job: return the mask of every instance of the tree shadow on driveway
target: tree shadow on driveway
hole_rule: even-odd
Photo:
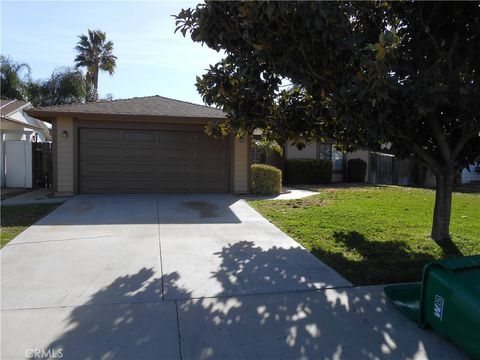
[[[381,288],[376,287],[297,291],[272,294],[214,297],[192,299],[189,290],[178,286],[180,278],[176,272],[164,274],[162,287],[151,269],[143,269],[136,274],[120,277],[91,297],[90,301],[71,310],[64,320],[62,333],[52,342],[41,348],[62,350],[64,359],[211,359],[351,359],[460,358],[464,357],[446,342],[406,319],[386,301]],[[249,242],[243,242],[241,251],[232,252],[232,246],[225,246],[218,255],[222,260],[222,267],[212,275],[226,288],[232,288],[243,282],[246,287],[249,281],[255,281],[259,289],[263,286],[271,288],[287,279],[302,282],[303,278],[290,267],[287,271],[282,266],[273,266],[265,261],[278,255],[288,261],[289,250],[282,249],[280,256],[277,249],[261,250]],[[184,300],[144,302],[145,294],[162,292],[162,288],[174,290],[177,297]],[[107,303],[112,294],[122,296],[124,302],[113,304]]]

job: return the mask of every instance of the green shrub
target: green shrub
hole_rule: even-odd
[[[313,184],[330,183],[332,176],[332,162],[329,160],[301,159],[291,159],[285,161],[285,173],[284,182],[291,185],[298,184]]]
[[[255,164],[251,166],[252,193],[262,195],[275,195],[281,192],[282,171],[272,166],[261,164]]]
[[[359,158],[355,159],[352,159],[347,162],[347,181],[352,182],[364,182],[367,168],[367,163],[363,160]]]

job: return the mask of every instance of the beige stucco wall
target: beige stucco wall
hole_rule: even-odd
[[[73,133],[73,119],[68,117],[58,117],[56,125],[57,167],[56,168],[57,172],[56,183],[57,187],[56,191],[56,195],[67,196],[73,195],[74,189],[74,164],[73,141],[74,134]],[[67,131],[68,135],[65,139],[62,135],[63,131]]]
[[[300,150],[295,146],[297,145],[291,145],[292,141],[293,140],[289,140],[287,143],[285,154],[285,158],[288,159],[316,159],[317,157],[317,144],[316,142],[306,143],[305,147],[301,150]]]
[[[17,130],[24,131],[24,125],[11,121],[3,121],[2,119],[1,124],[1,129],[4,130]]]
[[[249,158],[250,141],[247,137],[243,137],[243,140],[236,137],[234,141],[233,152],[233,192],[238,194],[241,193],[249,193],[249,169],[250,165],[249,162],[250,156]]]

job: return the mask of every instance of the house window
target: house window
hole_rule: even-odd
[[[322,160],[331,160],[332,158],[332,145],[330,144],[321,143],[320,145],[319,143],[319,159]]]
[[[334,173],[343,173],[344,167],[344,154],[336,149],[334,145],[326,143],[319,143],[319,151],[318,158],[321,160],[332,160],[333,169]]]
[[[332,153],[331,157],[333,166],[333,171],[337,173],[343,173],[344,167],[344,155],[342,152],[335,149],[335,146],[332,146]]]

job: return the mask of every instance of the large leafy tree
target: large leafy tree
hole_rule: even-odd
[[[228,115],[228,122],[214,124],[210,130],[215,134],[252,132],[256,128],[263,129],[264,136],[282,141],[291,137],[310,139],[326,136],[333,137],[346,148],[360,146],[375,150],[387,149],[396,156],[418,158],[435,174],[437,187],[431,237],[448,253],[458,253],[449,233],[453,181],[457,171],[480,156],[480,78],[480,57],[478,53],[480,41],[480,4],[476,2],[207,2],[192,9],[184,9],[176,17],[178,30],[215,50],[225,52],[224,59],[211,67],[206,74],[197,79],[197,87],[207,104],[220,106]],[[293,86],[286,91],[280,86],[287,80]]]
[[[0,70],[1,78],[1,97],[15,99],[30,101],[34,106],[48,106],[66,104],[84,101],[87,91],[86,79],[82,72],[76,69],[65,67],[54,70],[50,77],[45,80],[33,80],[31,77],[31,70],[28,64],[22,63],[18,63],[9,57],[1,56],[0,61],[1,66]]]
[[[28,64],[24,63],[18,63],[9,57],[1,55],[0,58],[0,81],[1,97],[5,98],[22,100],[25,99],[25,83],[30,75],[30,68]]]
[[[79,40],[75,48],[78,54],[75,59],[76,68],[86,68],[86,77],[89,88],[88,97],[87,101],[98,101],[98,79],[100,71],[106,71],[112,76],[115,70],[117,57],[113,53],[113,42],[106,39],[106,33],[99,30],[93,31],[89,29],[87,35],[83,34],[79,36]]]
[[[62,68],[56,69],[47,80],[28,81],[25,86],[25,90],[27,95],[27,99],[35,106],[49,106],[65,104],[69,104],[77,102],[81,102],[85,99],[87,88],[85,78],[81,71],[66,67]]]

